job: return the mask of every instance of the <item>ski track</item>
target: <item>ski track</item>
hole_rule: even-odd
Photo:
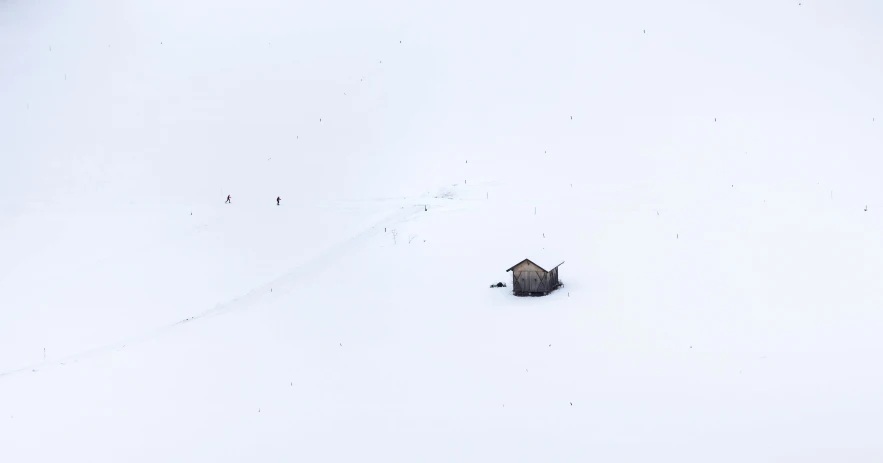
[[[261,298],[270,294],[273,288],[288,293],[301,283],[306,275],[314,274],[318,268],[328,265],[347,253],[352,247],[377,234],[382,229],[408,220],[424,210],[421,204],[401,207],[395,212],[337,245],[332,246],[321,254],[305,262],[288,273],[267,283],[252,289],[243,295],[220,304],[189,318],[161,326],[143,334],[93,348],[55,360],[40,362],[12,369],[0,371],[0,379],[28,372],[36,372],[50,368],[63,366],[123,348],[153,340],[194,322],[225,314],[248,307]]]

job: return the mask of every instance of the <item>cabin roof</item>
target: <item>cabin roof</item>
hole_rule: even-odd
[[[529,259],[525,259],[519,262],[506,270],[508,272],[512,270],[525,262],[529,262],[543,270],[545,272],[549,272],[562,265],[565,261],[561,261],[545,258],[542,261],[546,263],[561,262],[556,265],[549,266],[539,265],[536,261]]]

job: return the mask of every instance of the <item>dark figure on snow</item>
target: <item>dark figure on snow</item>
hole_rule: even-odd
[[[229,194],[226,199],[225,204],[227,203],[231,203],[231,197]]]
[[[280,205],[281,197],[276,196],[278,197],[276,198],[277,204],[277,206]]]

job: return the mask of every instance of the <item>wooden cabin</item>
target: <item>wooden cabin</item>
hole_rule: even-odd
[[[553,267],[547,267],[547,269],[534,262],[529,259],[525,259],[507,270],[513,272],[513,293],[517,296],[541,296],[549,294],[561,285],[558,269],[564,262],[562,261]]]

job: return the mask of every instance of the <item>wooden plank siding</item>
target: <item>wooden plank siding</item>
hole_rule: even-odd
[[[552,270],[548,271],[528,259],[526,259],[509,269],[513,274],[513,292],[517,295],[521,296],[534,295],[545,295],[557,288],[560,284],[558,268],[561,264],[555,266]]]

